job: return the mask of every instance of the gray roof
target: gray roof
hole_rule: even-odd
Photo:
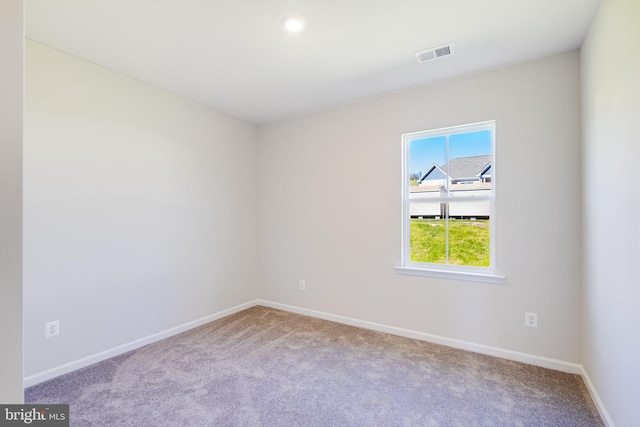
[[[491,163],[491,155],[485,155],[481,156],[465,157],[451,159],[448,164],[443,165],[442,168],[445,172],[448,169],[450,178],[455,179],[479,177],[480,173]]]

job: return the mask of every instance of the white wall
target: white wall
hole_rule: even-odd
[[[24,303],[25,375],[29,376],[80,359],[255,299],[257,292],[254,270],[246,267],[255,263],[256,201],[255,173],[257,165],[256,127],[187,100],[28,40],[26,56],[26,105],[24,151]],[[60,319],[61,336],[44,339],[44,323]]]
[[[474,75],[261,126],[259,137],[260,228],[260,297],[267,300],[476,343],[579,363],[581,343],[580,282],[581,204],[579,52],[574,52]],[[497,123],[496,175],[497,213],[497,272],[507,276],[508,286],[396,275],[394,268],[400,264],[401,214],[401,134],[494,119]],[[524,311],[539,313],[538,329],[524,327]],[[298,290],[298,280],[306,279],[306,291]],[[548,206],[543,215],[540,206]]]
[[[640,338],[638,332],[640,321],[640,281],[637,270],[640,238],[640,228],[637,222],[640,217],[640,193],[637,188],[638,162],[640,151],[638,120],[640,116],[640,3],[636,0],[603,0],[582,50],[584,167],[584,330],[583,363],[613,421],[616,426],[640,426],[638,402],[640,395]]]
[[[23,403],[22,372],[23,363],[22,333],[22,155],[23,133],[23,55],[24,33],[23,4],[21,0],[0,1],[0,115],[0,348],[0,403]]]

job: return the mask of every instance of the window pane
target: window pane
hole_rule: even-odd
[[[441,207],[441,203],[420,203],[415,207],[429,213],[429,215],[412,217],[410,220],[410,261],[415,262],[424,262],[446,264],[446,220],[440,215]],[[444,203],[441,208],[444,209]]]
[[[493,165],[494,121],[403,135],[404,164],[403,189],[404,216],[403,227],[403,253],[402,258],[404,262],[438,264],[458,271],[460,267],[493,267],[491,256],[490,210],[493,197]]]
[[[449,161],[446,166],[451,180],[451,186],[452,196],[458,195],[465,196],[486,196],[491,191],[492,179],[491,173],[492,169],[492,139],[490,130],[454,134],[449,137]]]
[[[434,187],[438,188],[446,182],[446,176],[442,168],[446,161],[446,137],[442,137],[424,138],[411,141],[409,148],[409,182],[410,186],[421,186]]]
[[[453,202],[449,203],[450,216],[448,229],[449,233],[449,263],[456,265],[490,267],[490,204],[489,200],[477,201]]]

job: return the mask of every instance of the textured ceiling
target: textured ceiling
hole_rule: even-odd
[[[581,45],[599,0],[394,0],[54,0],[25,0],[27,37],[33,40],[218,109],[253,123],[262,123],[426,84],[453,77],[575,49]],[[422,64],[416,62],[414,52],[447,43],[454,43],[454,55]],[[288,15],[302,15],[307,25],[301,33],[291,34],[282,29],[281,20]]]

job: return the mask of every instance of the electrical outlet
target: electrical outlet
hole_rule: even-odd
[[[60,325],[59,320],[55,320],[57,321],[53,321],[45,323],[45,337],[48,338],[59,335],[60,333]]]
[[[305,290],[306,288],[306,284],[304,280],[300,280],[299,285],[299,289],[301,290]]]
[[[537,313],[533,313],[525,312],[525,326],[537,328],[538,326],[538,320]]]

